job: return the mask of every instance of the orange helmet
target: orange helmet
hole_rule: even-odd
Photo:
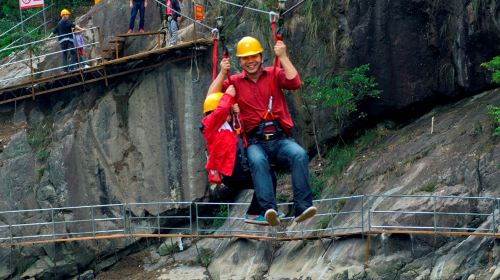
[[[246,36],[241,39],[237,44],[236,56],[238,57],[242,57],[249,56],[257,54],[264,52],[263,51],[262,45],[260,43],[256,38],[248,36]]]
[[[221,92],[214,92],[216,93],[212,93],[207,96],[204,102],[203,110],[203,114],[206,114],[207,112],[214,111],[217,107],[219,102],[223,95],[223,93]]]
[[[60,16],[63,17],[65,15],[71,15],[71,12],[67,9],[63,9],[62,11],[61,9]]]

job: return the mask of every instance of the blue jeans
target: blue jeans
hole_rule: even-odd
[[[139,29],[144,29],[144,16],[145,12],[144,1],[140,0],[142,1],[133,1],[133,6],[131,11],[131,15],[129,25],[129,29],[134,29],[135,19],[137,15],[137,11],[140,14]]]
[[[64,71],[68,72],[69,71],[76,68],[77,58],[77,53],[73,42],[69,40],[67,40],[60,43],[60,47],[62,51],[62,55],[63,61]]]
[[[293,192],[294,196],[293,200],[294,210],[296,216],[300,215],[303,211],[312,205],[312,195],[309,181],[308,158],[306,151],[291,138],[283,137],[282,138],[269,141],[260,140],[255,138],[249,139],[248,158],[255,190],[256,197],[261,208],[261,214],[264,214],[267,209],[273,209],[277,210],[276,199],[276,195],[273,186],[271,173],[270,162],[282,167],[288,167],[291,171]]]

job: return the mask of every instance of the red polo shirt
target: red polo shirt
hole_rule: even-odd
[[[271,95],[273,96],[272,113],[286,131],[294,127],[282,89],[293,90],[300,88],[301,82],[299,75],[290,80],[286,79],[285,71],[281,68],[276,68],[276,80],[272,79],[274,67],[264,67],[262,73],[256,83],[248,78],[245,71],[239,74],[232,75],[231,79],[236,90],[236,100],[240,108],[244,131],[248,132],[257,127],[267,111],[269,102]],[[225,79],[222,90],[224,92],[229,85],[229,81]],[[272,87],[272,82],[277,82],[278,87]]]

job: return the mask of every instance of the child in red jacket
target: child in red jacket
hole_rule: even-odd
[[[206,167],[209,174],[209,182],[217,184],[223,183],[231,189],[253,188],[250,172],[242,167],[242,162],[246,158],[243,152],[243,142],[231,124],[233,118],[232,114],[233,108],[235,113],[239,112],[235,99],[236,92],[233,86],[229,86],[225,93],[220,92],[209,94],[204,103],[204,117],[202,121],[202,133],[206,141],[208,156]],[[254,193],[250,206],[247,211],[245,222],[260,225],[269,225],[261,214],[260,208]],[[276,179],[273,172],[273,185],[276,186]],[[280,216],[286,216],[280,212]],[[220,180],[217,176],[220,175]]]

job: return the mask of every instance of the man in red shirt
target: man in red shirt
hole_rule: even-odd
[[[244,37],[238,42],[236,55],[243,72],[239,74],[231,76],[231,81],[224,80],[230,68],[229,59],[222,59],[221,64],[221,70],[216,78],[209,87],[209,93],[223,91],[231,84],[236,88],[237,94],[236,98],[241,111],[243,126],[249,144],[247,152],[256,195],[263,215],[270,225],[278,225],[280,221],[278,215],[275,196],[273,189],[270,165],[272,163],[290,168],[292,175],[292,181],[294,200],[295,222],[301,222],[315,215],[317,210],[312,204],[312,195],[309,182],[308,159],[307,152],[291,138],[289,133],[293,125],[284,94],[283,89],[290,90],[299,89],[301,82],[298,72],[288,57],[286,51],[286,45],[281,41],[277,41],[274,47],[274,53],[279,59],[282,67],[263,67],[262,47],[259,41],[252,37]]]

